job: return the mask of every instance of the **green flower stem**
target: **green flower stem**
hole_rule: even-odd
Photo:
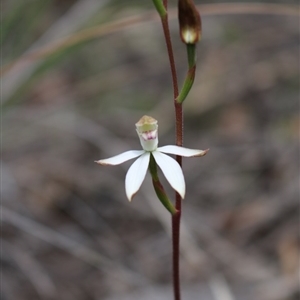
[[[163,0],[153,0],[154,5],[161,18],[162,18],[166,17],[167,13],[166,9],[162,1]]]
[[[185,100],[189,93],[193,85],[195,77],[196,65],[196,44],[187,44],[187,52],[189,68],[182,88],[177,98],[176,99],[177,103],[181,103]]]
[[[157,166],[152,154],[151,153],[150,159],[149,168],[152,178],[153,185],[157,196],[166,209],[173,215],[174,215],[178,212],[177,211],[171,202],[166,194],[162,185],[159,180],[157,172]]]
[[[195,65],[191,68],[190,68],[187,74],[182,88],[179,95],[178,96],[176,100],[179,103],[183,103],[184,99],[185,100],[189,93],[192,87],[194,82],[195,76],[196,65]]]
[[[189,68],[191,69],[192,67],[196,65],[196,44],[188,44],[186,45],[187,49],[187,52]]]

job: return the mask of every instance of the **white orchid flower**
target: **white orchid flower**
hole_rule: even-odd
[[[150,155],[152,155],[168,181],[174,190],[178,192],[183,199],[185,195],[185,182],[182,170],[177,161],[164,153],[177,155],[187,157],[204,156],[208,150],[195,150],[173,145],[158,147],[158,129],[157,120],[149,116],[143,116],[136,124],[136,128],[143,150],[131,150],[109,158],[96,161],[96,163],[103,165],[117,165],[134,158],[138,158],[131,166],[126,174],[125,185],[126,194],[129,201],[131,201],[140,188],[141,185],[144,180],[149,165]]]

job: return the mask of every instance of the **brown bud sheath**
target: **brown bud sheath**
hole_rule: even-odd
[[[195,6],[192,0],[179,0],[178,3],[178,12],[179,20],[180,34],[182,41],[186,44],[196,44],[201,38],[201,20],[200,15]]]

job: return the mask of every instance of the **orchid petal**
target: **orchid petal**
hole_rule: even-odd
[[[157,151],[165,153],[177,155],[187,157],[203,156],[208,152],[208,148],[207,150],[203,150],[191,149],[183,147],[173,145],[169,145],[167,146],[159,147],[158,146]]]
[[[146,152],[143,150],[131,150],[109,158],[100,160],[95,162],[102,165],[116,165],[120,164],[129,160],[137,157],[141,155]]]
[[[158,151],[157,151],[152,152],[152,153],[154,157],[157,164],[158,164],[166,178],[174,190],[178,192],[183,199],[185,195],[185,183],[183,173],[181,168],[177,161],[170,157]]]
[[[126,194],[129,201],[133,200],[132,199],[139,189],[141,185],[144,180],[149,164],[150,156],[150,152],[146,152],[138,158],[131,166],[128,171],[126,175],[125,184]]]

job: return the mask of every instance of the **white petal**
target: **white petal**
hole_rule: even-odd
[[[141,155],[146,151],[142,150],[131,150],[120,154],[107,159],[100,160],[95,162],[102,165],[117,165],[129,160],[137,157]]]
[[[169,146],[158,147],[157,150],[158,151],[165,153],[177,155],[186,157],[203,156],[208,152],[208,148],[207,150],[203,150],[191,149],[183,147],[172,145],[167,145]]]
[[[179,193],[182,198],[184,198],[185,194],[185,183],[183,173],[181,168],[177,161],[170,157],[164,154],[157,151],[152,152],[152,153],[154,157],[157,164],[158,164],[166,178],[174,190],[175,190]]]
[[[131,166],[128,171],[126,175],[125,184],[126,194],[129,201],[133,200],[132,199],[139,189],[141,185],[144,180],[149,164],[150,156],[150,152],[146,152],[137,159]]]

